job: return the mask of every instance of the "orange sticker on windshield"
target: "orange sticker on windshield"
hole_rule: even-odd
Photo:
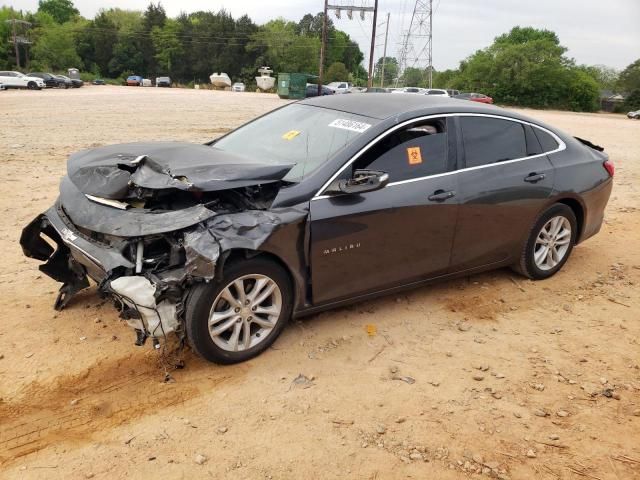
[[[407,150],[408,161],[410,165],[414,165],[421,164],[422,162],[421,150],[420,147],[408,147]]]
[[[300,134],[300,131],[292,130],[287,132],[281,137],[286,140],[291,140]]]

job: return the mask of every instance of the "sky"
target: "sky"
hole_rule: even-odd
[[[549,29],[557,33],[563,46],[568,48],[567,54],[581,64],[610,66],[620,70],[640,57],[640,0],[538,0],[534,1],[512,0],[433,0],[433,63],[436,70],[456,68],[460,61],[479,49],[489,46],[495,37],[510,30],[515,25]],[[261,24],[278,17],[297,21],[306,13],[317,13],[323,9],[323,0],[211,0],[206,3],[198,0],[160,0],[169,16],[175,16],[182,12],[226,9],[236,18],[247,13],[254,22]],[[374,53],[376,58],[382,57],[386,16],[390,14],[387,56],[398,56],[402,34],[409,28],[415,0],[379,0],[378,31]],[[350,21],[343,13],[341,20],[330,14],[336,27],[348,33],[360,46],[365,55],[365,66],[369,56],[372,14],[368,13],[363,22],[356,13]],[[83,17],[92,18],[100,9],[113,7],[144,10],[150,0],[73,0]],[[36,11],[38,0],[0,0],[17,9]],[[373,6],[373,0],[329,0],[329,4]],[[420,51],[422,45],[418,38],[413,47]]]

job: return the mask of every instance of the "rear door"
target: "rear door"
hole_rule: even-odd
[[[459,271],[501,262],[517,255],[535,219],[550,197],[554,182],[554,170],[548,158],[542,151],[530,125],[507,118],[477,115],[459,117],[462,148],[461,169],[457,174],[460,207],[452,255],[452,270]]]
[[[311,265],[313,300],[316,305],[441,275],[448,269],[457,213],[457,202],[454,170],[455,158],[455,133],[451,136],[448,119],[436,119],[406,126],[382,139],[360,157],[339,176],[349,179],[357,168],[384,171],[390,175],[390,183],[383,189],[356,195],[337,194],[319,197],[311,201]]]

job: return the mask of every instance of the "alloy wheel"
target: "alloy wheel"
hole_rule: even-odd
[[[555,216],[548,220],[539,232],[534,245],[534,261],[536,265],[540,270],[547,271],[552,269],[558,265],[565,257],[569,249],[572,236],[571,224],[567,218],[563,216]]]
[[[232,281],[219,293],[214,301],[209,315],[208,326],[209,335],[215,344],[223,350],[237,352],[247,350],[257,345],[266,339],[271,331],[275,327],[283,308],[282,293],[276,282],[270,277],[260,274],[243,275]]]

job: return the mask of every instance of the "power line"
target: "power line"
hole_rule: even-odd
[[[373,12],[372,30],[371,37],[371,45],[369,53],[368,86],[371,87],[373,80],[373,63],[376,34],[378,4],[378,0],[374,0],[374,6],[365,6],[363,0],[361,6],[356,6],[353,4],[328,4],[329,0],[324,0],[324,6],[322,36],[319,70],[318,95],[321,95],[327,44],[327,18],[329,10],[335,12],[337,18],[341,18],[342,11],[346,12],[348,19],[352,19],[354,11],[358,13],[363,21],[366,13]]]

